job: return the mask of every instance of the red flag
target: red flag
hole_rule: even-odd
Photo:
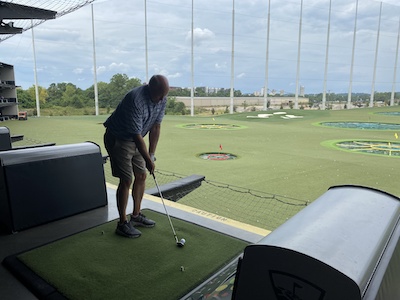
[[[219,146],[221,151],[223,149],[221,143]]]

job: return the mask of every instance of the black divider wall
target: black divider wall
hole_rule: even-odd
[[[12,146],[11,145],[10,131],[9,130],[7,127],[0,127],[0,151],[7,150],[11,149]]]
[[[93,143],[88,142],[73,145],[55,146],[13,151],[9,151],[5,154],[0,152],[1,171],[5,175],[1,178],[0,189],[2,206],[9,209],[0,213],[0,220],[11,231],[17,231],[53,221],[96,208],[107,205],[107,196],[103,166],[103,160],[99,146]]]

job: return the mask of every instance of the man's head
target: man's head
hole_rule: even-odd
[[[150,80],[148,85],[149,87],[151,97],[153,102],[156,103],[160,102],[168,93],[169,91],[169,84],[168,80],[165,76],[161,75],[153,75]]]

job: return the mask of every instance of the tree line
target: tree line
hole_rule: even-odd
[[[52,83],[47,89],[39,85],[38,90],[40,107],[44,109],[58,107],[71,107],[79,109],[83,108],[94,107],[94,102],[95,96],[94,89],[94,85],[85,90],[78,87],[72,83],[66,83]],[[107,112],[114,110],[118,104],[123,98],[128,91],[143,84],[139,78],[130,78],[125,74],[114,74],[109,83],[101,82],[97,82],[98,96],[98,104],[99,108],[105,108]],[[19,87],[17,90],[18,102],[21,109],[36,109],[36,94],[35,85],[25,90]],[[187,110],[182,102],[177,102],[175,97],[168,96],[166,114],[188,114],[190,110]]]
[[[95,97],[94,92],[94,85],[84,90],[71,83],[53,83],[47,88],[40,86],[38,87],[40,107],[47,108],[55,106],[67,107],[68,106],[78,108],[93,106]],[[115,108],[128,91],[143,84],[139,78],[129,78],[128,75],[119,73],[112,76],[109,83],[101,82],[97,82],[98,94],[98,104],[100,108]],[[19,105],[24,108],[36,108],[36,93],[34,85],[26,90],[21,88],[17,89],[17,93]],[[172,88],[169,93],[169,98],[181,96],[190,96],[190,89],[186,88]],[[227,97],[231,94],[229,89],[219,89],[217,92],[212,94],[212,96],[221,97]],[[196,97],[205,96],[210,96],[203,87],[197,87],[194,92]],[[235,91],[235,96],[243,96],[239,89],[238,91]]]
[[[84,90],[71,83],[52,83],[48,88],[38,87],[40,106],[41,108],[64,107],[84,108],[89,107],[94,107],[94,85]],[[98,94],[98,102],[99,108],[106,108],[108,112],[114,109],[128,91],[143,84],[139,78],[129,78],[128,75],[119,73],[112,76],[109,82],[97,82]],[[188,88],[171,88],[169,94],[166,113],[173,114],[189,114],[183,103],[176,101],[176,97],[181,96],[190,96],[191,90]],[[36,94],[35,87],[33,86],[25,90],[19,87],[17,90],[18,102],[21,108],[31,109],[36,107]],[[221,88],[209,94],[204,87],[196,87],[194,91],[194,96],[199,97],[209,96],[218,97],[230,97],[230,89]],[[347,94],[342,94],[328,93],[326,101],[347,102]],[[310,105],[322,102],[322,93],[304,95],[310,100]],[[390,93],[384,92],[377,92],[374,96],[374,100],[387,102],[390,98]],[[370,94],[353,94],[352,99],[353,102],[365,102],[369,100]],[[234,90],[234,97],[247,96],[242,94],[240,90]]]
[[[68,106],[77,108],[90,107],[94,106],[94,101],[95,97],[94,92],[94,85],[84,90],[71,83],[66,83],[52,83],[47,89],[40,86],[38,86],[40,106],[43,108],[49,108],[56,106],[66,107]],[[136,78],[130,78],[125,74],[116,74],[111,78],[109,83],[103,82],[97,82],[98,94],[98,103],[100,108],[115,108],[127,92],[133,88],[142,85],[142,82]],[[35,87],[33,86],[26,90],[19,88],[17,91],[19,105],[24,108],[34,108],[36,104]]]
[[[71,83],[53,83],[47,88],[38,85],[39,102],[41,108],[66,107],[81,108],[94,107],[94,101],[95,97],[94,90],[94,85],[84,90]],[[98,102],[99,108],[105,108],[108,112],[114,109],[128,91],[143,84],[139,78],[129,78],[128,75],[119,73],[112,76],[109,82],[97,82],[98,96]],[[169,93],[166,111],[167,114],[189,114],[190,112],[182,102],[176,101],[176,97],[181,96],[190,96],[190,89],[184,88],[172,88]],[[17,94],[19,106],[23,109],[35,109],[36,105],[36,90],[34,85],[25,90],[21,88],[17,88]],[[221,89],[211,96],[229,96],[230,89]],[[195,88],[195,96],[207,96],[204,88]],[[235,96],[242,96],[240,91],[235,91]]]
[[[326,101],[331,102],[342,103],[346,103],[348,99],[348,93],[326,93]],[[352,103],[358,104],[369,103],[371,95],[366,93],[352,93],[351,99]],[[374,102],[382,102],[386,104],[384,105],[389,105],[391,96],[391,92],[375,92],[374,97]],[[310,104],[316,104],[321,103],[323,98],[323,93],[313,94],[305,95],[309,100]],[[399,98],[399,93],[395,93],[395,102],[397,102]]]

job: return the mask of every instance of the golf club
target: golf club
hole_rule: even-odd
[[[166,206],[159,186],[154,173],[152,175],[154,179],[155,183],[156,186],[161,199],[167,216],[172,230],[174,235],[175,240],[178,247],[182,247],[184,246],[186,241],[182,237],[182,239],[178,241],[178,238],[175,230],[170,217]]]

